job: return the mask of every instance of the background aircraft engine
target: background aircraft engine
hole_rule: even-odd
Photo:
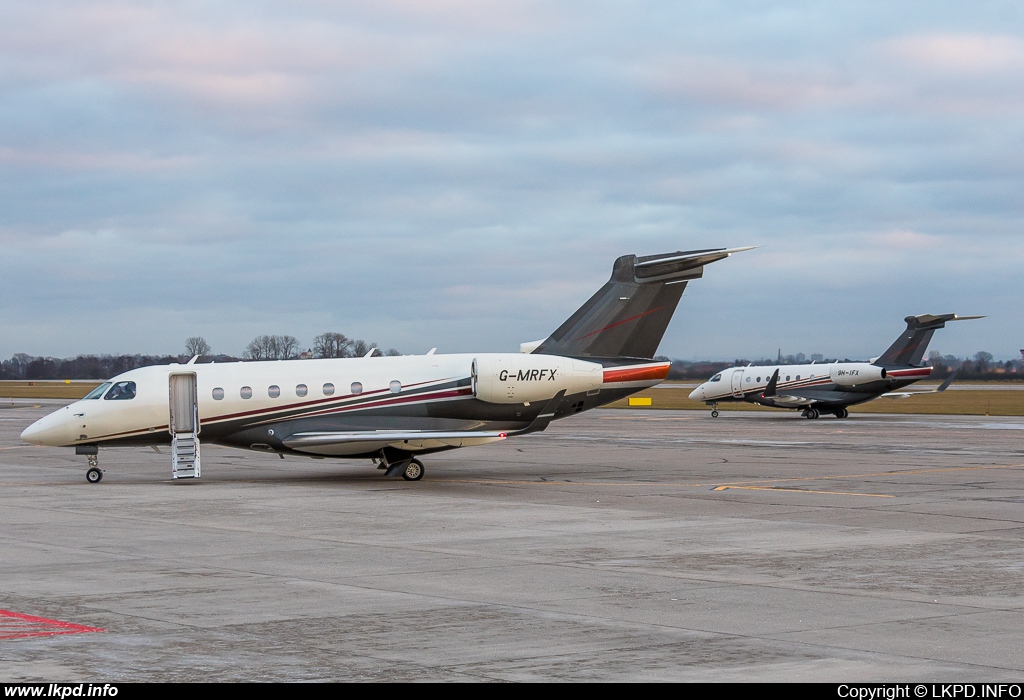
[[[867,384],[885,379],[887,374],[885,369],[869,363],[844,363],[840,364],[833,364],[830,368],[830,379],[839,386],[848,387]]]
[[[600,389],[603,382],[603,368],[600,364],[563,357],[539,354],[507,354],[482,356],[473,360],[474,390],[477,398],[485,402],[503,404],[538,402],[550,399],[563,389],[570,395]]]

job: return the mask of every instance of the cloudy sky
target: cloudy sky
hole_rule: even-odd
[[[615,256],[723,246],[760,246],[712,266],[687,290],[660,352],[683,359],[773,356],[778,351],[861,357],[877,355],[900,333],[907,314],[951,312],[989,316],[939,331],[931,348],[961,355],[986,350],[1006,360],[1024,346],[1024,13],[1019,2],[587,2],[454,0],[349,2],[61,2],[8,0],[0,5],[0,356],[183,352],[186,336],[203,335],[218,352],[237,353],[257,334],[291,334],[307,345],[328,329],[409,352],[514,351],[520,342],[545,337],[606,280]]]

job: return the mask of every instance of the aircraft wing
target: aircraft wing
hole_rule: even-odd
[[[810,406],[818,403],[835,401],[835,393],[833,392],[810,389],[792,389],[778,392],[773,396],[765,396],[763,400],[758,402],[768,405],[782,407],[791,407]]]
[[[318,432],[297,433],[281,441],[286,447],[300,451],[308,451],[319,448],[336,448],[346,446],[359,446],[366,449],[388,446],[398,448],[423,448],[443,446],[459,447],[486,443],[506,438],[510,433],[495,431],[422,431],[378,430],[376,431]]]
[[[881,394],[880,398],[908,398],[915,395],[930,394],[939,393],[945,391],[955,378],[960,370],[958,369],[951,373],[943,383],[936,389],[920,391],[898,392],[890,392]]]
[[[282,440],[284,446],[298,451],[338,455],[376,450],[390,447],[401,450],[428,449],[442,447],[460,447],[480,445],[518,435],[542,431],[549,425],[567,390],[563,389],[551,398],[535,419],[526,428],[510,431],[473,431],[384,430],[350,431],[329,431],[296,433]]]

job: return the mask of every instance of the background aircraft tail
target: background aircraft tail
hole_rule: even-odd
[[[983,318],[983,316],[972,316],[960,317],[954,314],[932,315],[906,316],[907,328],[895,342],[879,357],[873,363],[879,365],[893,364],[898,365],[920,365],[929,343],[935,330],[942,328],[950,321]]]
[[[622,256],[615,261],[610,280],[552,334],[531,352],[536,353],[575,356],[653,358],[688,281],[702,277],[704,265],[726,258],[731,254],[751,248],[686,251],[640,257],[633,255]]]

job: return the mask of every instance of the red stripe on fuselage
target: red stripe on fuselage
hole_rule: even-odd
[[[648,365],[640,367],[631,367],[616,369],[605,369],[603,373],[603,383],[645,381],[659,381],[664,380],[667,376],[671,367],[670,363],[654,365]]]
[[[895,370],[887,371],[887,376],[903,378],[901,377],[929,376],[932,370],[931,366],[923,368],[918,368],[906,370]]]

